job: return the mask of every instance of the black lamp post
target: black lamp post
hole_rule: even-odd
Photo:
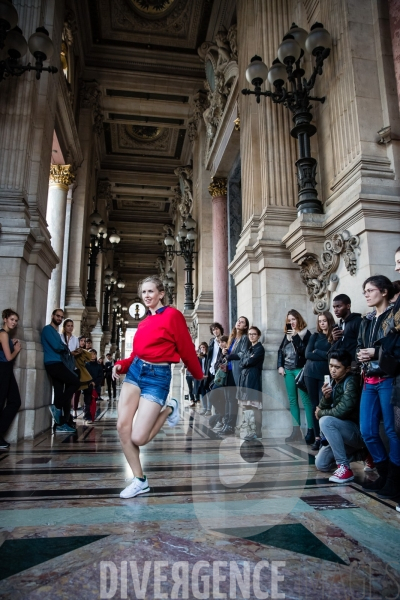
[[[316,178],[317,160],[311,156],[310,139],[317,131],[315,126],[311,124],[312,117],[310,101],[325,103],[325,97],[321,98],[311,96],[310,92],[314,88],[317,75],[322,75],[324,60],[329,56],[332,43],[330,33],[319,23],[315,23],[311,29],[310,33],[294,24],[284,38],[278,49],[278,58],[274,60],[270,69],[264,64],[259,56],[254,56],[246,72],[246,79],[254,86],[254,90],[245,89],[241,90],[244,95],[254,94],[258,104],[261,96],[269,96],[274,103],[283,105],[293,113],[293,121],[295,125],[290,134],[298,140],[300,158],[296,161],[298,185],[298,201],[297,206],[298,214],[305,213],[323,213],[322,206],[316,188]],[[309,79],[304,78],[305,70],[300,66],[305,50],[315,57],[315,65]],[[274,87],[276,91],[261,91],[261,85],[266,78]],[[284,83],[287,78],[291,89],[287,90]]]
[[[18,12],[10,0],[0,0],[0,48],[2,51],[5,47],[6,58],[0,60],[0,82],[10,76],[20,76],[25,72],[33,70],[36,71],[36,79],[40,79],[41,73],[44,71],[54,74],[58,72],[57,68],[52,66],[46,67],[43,66],[43,62],[51,58],[54,52],[54,46],[52,41],[49,36],[49,32],[43,27],[37,28],[35,33],[32,34],[27,42],[24,37],[21,29],[17,26],[18,20]],[[28,48],[35,59],[35,64],[21,65],[19,60],[26,55]]]
[[[168,233],[164,240],[168,257],[171,258],[175,255],[183,257],[185,262],[185,291],[184,310],[194,310],[193,290],[194,288],[192,274],[194,269],[193,264],[194,255],[198,253],[194,250],[197,237],[195,220],[189,215],[184,222],[175,240],[179,243],[179,249],[175,249],[175,241],[172,235],[172,230]]]
[[[87,290],[86,305],[88,307],[96,307],[96,263],[98,254],[103,251],[103,244],[108,235],[100,214],[96,210],[90,217],[91,226],[90,231],[89,259],[89,263],[88,265],[89,269]]]

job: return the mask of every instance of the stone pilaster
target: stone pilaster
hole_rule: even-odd
[[[227,180],[224,178],[214,178],[209,187],[209,191],[212,197],[212,224],[213,246],[213,290],[214,320],[222,325],[225,331],[228,331],[229,321],[228,273],[228,245],[227,222]]]
[[[59,260],[58,264],[52,273],[51,279],[49,283],[47,306],[47,316],[46,321],[49,322],[53,310],[61,306],[61,291],[63,267],[63,253],[65,237],[66,213],[67,198],[69,187],[73,182],[75,178],[70,165],[57,165],[51,164],[50,171],[47,212],[47,221],[51,239],[52,247]]]

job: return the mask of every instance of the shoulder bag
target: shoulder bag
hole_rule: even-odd
[[[227,378],[226,365],[226,359],[225,361],[221,363],[220,367],[218,368],[214,378],[213,387],[222,387],[226,385]]]
[[[304,367],[298,374],[295,378],[295,383],[298,388],[303,391],[308,393],[308,391],[305,383],[304,372]]]

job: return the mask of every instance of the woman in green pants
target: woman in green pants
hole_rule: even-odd
[[[306,361],[305,356],[305,352],[311,333],[307,328],[307,324],[298,311],[291,309],[287,315],[285,325],[285,334],[278,352],[278,362],[277,366],[280,375],[284,376],[285,383],[289,401],[292,418],[293,428],[292,434],[284,441],[289,442],[302,441],[302,436],[300,426],[300,411],[298,399],[298,391],[299,393],[306,413],[307,427],[308,428],[305,440],[308,445],[314,443],[313,416],[313,411],[311,402],[308,394],[296,386],[295,379],[298,374],[304,366]]]

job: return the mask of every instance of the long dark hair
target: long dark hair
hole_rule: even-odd
[[[323,312],[318,314],[317,319],[317,332],[319,333],[323,333],[323,332],[319,324],[319,317],[323,315],[326,319],[328,323],[328,327],[327,338],[330,343],[334,342],[333,341],[332,331],[334,326],[335,326],[335,321],[333,316],[329,311],[325,311]]]

